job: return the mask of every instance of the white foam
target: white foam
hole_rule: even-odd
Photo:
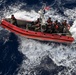
[[[71,32],[75,40],[76,40],[76,20],[75,20],[71,28],[70,27],[70,32]]]
[[[39,65],[42,58],[42,57],[47,55],[51,58],[52,58],[53,61],[58,65],[62,65],[67,67],[74,68],[73,64],[74,66],[73,62],[74,64],[76,57],[76,53],[75,55],[76,51],[75,49],[76,47],[75,45],[71,45],[71,48],[70,46],[66,46],[54,44],[52,43],[51,45],[47,44],[41,43],[40,42],[29,39],[23,38],[21,36],[21,43],[20,41],[19,51],[23,53],[25,55],[27,55],[25,56],[29,59],[26,60],[25,58],[21,67],[22,70],[24,67],[25,71],[31,69],[29,68],[33,68],[35,66]]]
[[[76,12],[75,13],[76,9],[76,8],[72,8],[74,9],[65,9],[64,15],[65,13],[66,17],[67,15],[69,19],[74,19],[75,21],[76,17],[76,14],[75,16]]]
[[[18,50],[24,54],[27,58],[28,59],[24,59],[21,66],[20,65],[20,70],[24,69],[24,72],[23,73],[25,74],[27,69],[28,71],[29,69],[35,67],[33,66],[39,65],[42,57],[46,55],[49,55],[52,60],[58,65],[63,65],[74,69],[75,67],[73,66],[76,66],[72,63],[76,62],[76,52],[75,48],[76,50],[76,45],[74,44],[70,46],[57,45],[57,44],[52,43],[51,45],[38,42],[38,41],[33,40],[24,38],[19,36],[20,40],[19,39],[20,44]],[[10,6],[11,9],[12,10],[7,12],[3,15],[6,17],[10,17],[10,15],[14,14],[16,18],[27,20],[36,20],[39,16],[39,14],[33,10],[30,11],[32,12],[30,12],[23,10],[19,10],[20,6],[18,7],[14,6],[14,8]],[[68,10],[64,11],[64,13],[69,17],[65,17],[59,14],[54,10],[48,11],[45,15],[48,19],[49,15],[54,20],[58,19],[59,21],[63,19],[67,19],[68,20],[70,18],[74,19],[73,18],[75,17],[71,15],[73,14],[74,16],[76,12],[75,13],[75,9],[71,10],[69,10],[74,12],[68,12],[70,11]],[[75,33],[76,35],[76,28],[75,30],[76,25],[76,21],[75,20],[71,28],[70,29],[71,33],[72,33],[74,38],[76,39]],[[17,74],[20,75],[18,74],[22,72],[21,71]]]
[[[49,45],[50,44],[45,44],[32,40],[24,38],[21,38],[20,46],[19,47],[19,51],[20,51],[25,55],[27,55],[25,56],[29,58],[28,59],[23,61],[23,63],[21,67],[21,69],[24,68],[26,72],[26,70],[28,70],[33,67],[40,64],[41,58],[46,55],[49,55],[52,60],[58,65],[62,65],[68,67],[72,68],[71,69],[71,70],[75,68],[73,65],[73,62],[74,64],[76,57],[76,53],[75,55],[76,52],[75,47],[76,49],[75,45],[71,45],[71,48],[70,46],[66,46],[53,44]],[[51,12],[50,10],[49,12],[47,12],[45,16],[48,16],[46,17],[51,16],[52,17],[53,15],[53,19],[57,19],[61,20],[65,18],[65,19],[69,19],[58,14],[56,15],[48,13]],[[74,36],[76,33],[76,29],[74,29],[75,27],[76,22],[74,21],[73,25],[70,29],[70,30],[73,35],[75,39],[76,37]]]

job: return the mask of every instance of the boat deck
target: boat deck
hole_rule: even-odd
[[[32,21],[21,20],[17,19],[17,26],[23,29],[34,31],[35,31],[33,27],[34,26],[34,22]],[[71,34],[69,30],[68,29],[66,33],[59,33],[61,32],[57,33],[50,33],[53,34],[57,34],[67,36],[71,36]],[[11,18],[7,18],[9,19],[4,19],[7,21],[11,23]],[[38,32],[40,32],[39,30]],[[46,31],[45,33],[47,33]],[[37,31],[36,30],[36,32],[37,32]]]

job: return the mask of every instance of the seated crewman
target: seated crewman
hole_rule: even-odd
[[[47,21],[46,32],[51,33],[52,31],[53,22],[51,21],[51,17],[49,17]]]
[[[70,25],[67,23],[67,20],[64,20],[64,22],[62,22],[63,28],[63,33],[69,32],[68,26]]]
[[[41,31],[41,28],[40,19],[39,17],[35,23],[35,31]]]
[[[55,33],[59,33],[59,29],[58,31],[59,28],[58,21],[57,19],[54,23],[54,31]]]

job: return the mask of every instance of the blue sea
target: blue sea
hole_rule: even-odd
[[[71,44],[69,44],[65,45],[60,43],[61,44],[50,42],[42,42],[35,40],[29,39],[19,35],[13,33],[8,30],[3,28],[0,25],[0,75],[76,75],[76,41],[74,40],[75,41]],[[45,12],[45,16],[46,20],[49,16],[51,17],[53,21],[56,20],[60,21],[60,22],[65,19],[66,19],[71,26],[70,31],[72,34],[72,38],[73,36],[75,40],[76,38],[76,0],[0,0],[0,20],[3,20],[1,19],[9,17],[13,14],[14,14],[16,18],[20,19],[29,20],[36,20],[39,16],[38,12],[42,7],[45,4],[50,7],[50,10],[49,10]]]

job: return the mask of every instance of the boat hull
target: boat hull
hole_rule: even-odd
[[[64,43],[72,43],[74,40],[74,38],[70,36],[66,36],[55,34],[45,33],[41,32],[37,32],[29,30],[23,29],[12,24],[4,19],[3,19],[1,23],[1,25],[2,27],[7,29],[11,31],[12,32],[13,32],[22,36],[26,36],[24,37],[34,39],[45,41],[50,41]]]

